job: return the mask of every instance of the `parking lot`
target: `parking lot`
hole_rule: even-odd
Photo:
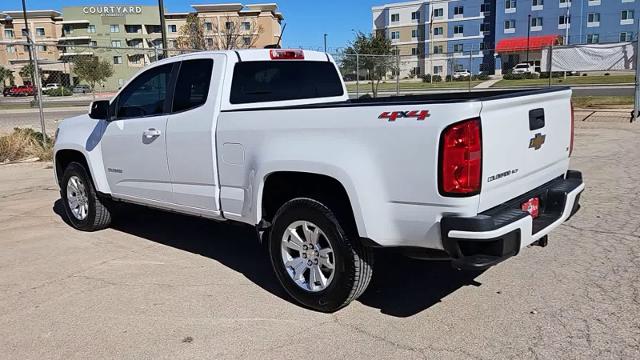
[[[587,187],[582,197],[582,211],[550,236],[549,246],[524,249],[519,255],[483,273],[458,272],[445,263],[411,260],[386,252],[379,254],[375,277],[368,291],[350,306],[334,314],[320,314],[295,305],[278,286],[263,249],[258,245],[250,228],[160,212],[132,206],[121,209],[112,229],[94,233],[77,232],[65,223],[50,163],[0,165],[0,355],[3,359],[86,358],[256,358],[340,359],[363,358],[491,359],[530,358],[549,359],[640,358],[640,217],[637,210],[640,199],[640,128],[638,124],[583,122],[578,123],[572,167],[583,171]]]

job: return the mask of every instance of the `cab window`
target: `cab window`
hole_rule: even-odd
[[[196,108],[206,103],[209,90],[213,67],[213,59],[195,59],[193,60],[186,60],[182,62],[176,84],[173,101],[172,112],[178,112],[185,111]]]
[[[132,81],[120,94],[117,101],[116,118],[120,119],[155,116],[165,113],[165,101],[171,75],[173,64],[167,64],[152,68],[144,72]]]

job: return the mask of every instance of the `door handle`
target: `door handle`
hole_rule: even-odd
[[[157,137],[161,135],[161,131],[153,128],[151,128],[144,131],[143,134],[146,138],[152,138]]]

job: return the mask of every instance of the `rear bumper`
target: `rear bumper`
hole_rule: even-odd
[[[458,269],[482,270],[492,266],[512,256],[517,255],[520,250],[544,237],[578,211],[580,207],[579,202],[580,195],[584,189],[581,172],[570,170],[567,174],[529,192],[474,217],[443,217],[441,223],[443,246],[452,259],[452,265]],[[534,196],[540,197],[540,216],[534,220],[527,212],[520,210],[520,204]]]

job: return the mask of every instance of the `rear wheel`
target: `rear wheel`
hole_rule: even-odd
[[[278,279],[289,295],[302,305],[323,312],[333,312],[347,305],[361,295],[366,289],[371,279],[373,258],[372,250],[362,246],[357,236],[346,232],[332,210],[316,200],[305,198],[298,198],[285,203],[276,214],[270,234],[269,245],[271,262]]]
[[[109,226],[111,222],[111,214],[103,202],[98,197],[92,181],[83,165],[76,162],[72,162],[66,167],[61,184],[61,196],[66,215],[70,223],[77,229],[85,231],[94,231],[103,229]]]

